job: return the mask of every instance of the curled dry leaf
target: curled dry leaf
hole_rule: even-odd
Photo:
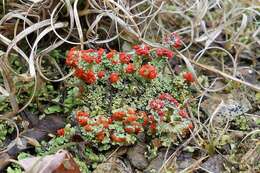
[[[11,159],[11,156],[9,154],[5,153],[1,153],[0,156],[0,173],[9,163],[9,159]]]
[[[19,161],[19,163],[24,169],[26,173],[32,172],[43,173],[80,173],[79,167],[78,166],[71,156],[68,151],[63,150],[61,150],[56,153],[57,154],[41,157],[33,157],[24,159]]]

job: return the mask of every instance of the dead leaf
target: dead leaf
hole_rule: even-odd
[[[156,138],[152,140],[152,143],[155,148],[160,148],[162,144],[161,145],[161,141],[157,138]]]
[[[3,170],[9,163],[9,159],[10,159],[12,158],[8,155],[10,154],[5,153],[1,153],[0,156],[0,173],[2,169]]]
[[[64,150],[60,150],[55,154],[42,157],[33,157],[24,159],[19,161],[19,164],[24,168],[25,172],[26,173],[30,173],[34,172],[41,173],[80,173],[79,167],[78,167],[76,163],[73,159],[69,152]]]

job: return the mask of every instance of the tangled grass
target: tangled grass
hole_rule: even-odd
[[[0,68],[3,81],[0,86],[1,97],[8,98],[11,109],[1,113],[0,120],[14,117],[30,105],[40,87],[42,79],[51,82],[62,82],[74,73],[67,73],[63,65],[50,57],[50,53],[57,49],[65,50],[69,47],[77,46],[81,49],[88,48],[105,47],[109,49],[125,50],[130,45],[137,43],[145,43],[153,47],[164,47],[162,38],[175,31],[182,37],[182,50],[176,50],[178,61],[184,62],[189,70],[196,76],[204,74],[210,76],[207,85],[197,78],[197,89],[199,93],[194,101],[198,101],[197,113],[192,118],[196,125],[193,135],[179,147],[172,156],[165,161],[161,171],[173,163],[175,158],[179,151],[193,140],[198,148],[202,148],[202,141],[206,141],[200,134],[206,134],[208,142],[213,134],[218,130],[214,127],[213,122],[218,110],[223,103],[221,102],[212,115],[202,122],[200,118],[200,110],[202,100],[226,89],[233,81],[259,93],[260,86],[242,78],[238,71],[249,68],[259,76],[259,65],[260,25],[260,3],[256,0],[170,0],[166,1],[158,0],[144,0],[140,1],[134,0],[85,0],[44,0],[1,0],[2,11],[0,23],[0,43],[1,49]],[[19,101],[21,92],[17,87],[17,83],[27,84],[33,82],[30,92],[30,96],[25,100]],[[18,54],[19,68],[12,64],[13,57]],[[199,163],[209,156],[205,156],[198,162],[186,169],[190,170],[198,167]],[[248,139],[248,136],[258,133],[260,130],[254,130],[244,137],[241,143]],[[229,122],[227,122],[221,133],[223,135],[228,132]],[[219,88],[216,84],[220,81],[224,83]]]

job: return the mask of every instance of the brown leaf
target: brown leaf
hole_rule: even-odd
[[[68,151],[63,150],[61,150],[56,153],[57,154],[41,157],[33,157],[24,159],[19,161],[20,165],[24,168],[25,172],[26,173],[32,172],[43,173],[80,173],[79,167],[77,165]]]
[[[11,159],[11,157],[6,153],[1,153],[0,156],[0,173],[2,169],[3,170],[9,163],[9,159]]]
[[[157,138],[156,138],[152,140],[152,143],[155,148],[160,148],[161,146],[161,141]]]

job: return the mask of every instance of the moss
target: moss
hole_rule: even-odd
[[[245,131],[250,129],[249,124],[249,120],[244,116],[240,116],[236,117],[234,121],[234,125],[239,129]]]
[[[5,121],[0,121],[0,147],[1,149],[4,145],[4,143],[8,135],[9,135],[13,132],[14,128]]]

